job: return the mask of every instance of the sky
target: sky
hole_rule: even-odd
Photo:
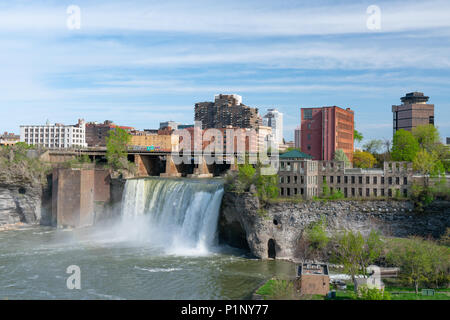
[[[95,1],[91,0],[27,1],[0,0],[0,132],[19,132],[19,125],[53,123],[75,124],[80,117],[88,121],[112,120],[119,125],[133,126],[138,129],[157,128],[162,121],[172,120],[184,123],[193,123],[195,102],[212,101],[217,93],[240,94],[245,105],[258,108],[262,116],[268,108],[276,108],[284,114],[284,135],[286,140],[294,140],[294,130],[300,123],[300,107],[338,106],[355,110],[355,128],[362,132],[366,140],[392,138],[392,105],[400,104],[400,98],[408,92],[419,91],[430,97],[429,103],[435,104],[435,120],[442,137],[450,137],[450,0],[408,1],[385,0],[357,1],[327,0],[305,1],[265,0],[191,1]],[[72,4],[80,8],[78,21],[76,11],[67,10]]]

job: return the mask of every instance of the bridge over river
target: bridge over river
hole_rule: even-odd
[[[179,164],[175,161],[171,151],[155,150],[149,150],[149,148],[130,148],[128,151],[128,160],[135,163],[137,167],[139,176],[183,177],[202,178],[208,178],[220,175],[230,169],[236,168],[234,163],[227,163],[226,159],[232,159],[236,157],[236,154],[223,154],[217,155],[223,161],[208,164],[204,156],[193,152],[189,155],[181,152],[179,156],[183,156],[183,163]],[[95,148],[64,150],[48,150],[40,156],[41,160],[55,164],[63,163],[78,156],[87,155],[94,161],[100,162],[106,162],[106,148]],[[212,154],[212,158],[216,155]]]

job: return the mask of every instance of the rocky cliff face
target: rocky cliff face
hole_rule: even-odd
[[[12,224],[20,222],[25,223],[38,223],[42,220],[46,220],[48,213],[46,206],[42,206],[42,201],[48,196],[45,189],[40,185],[35,186],[31,185],[23,184],[19,181],[0,181],[0,225]]]
[[[413,235],[440,237],[450,225],[450,202],[436,202],[427,209],[425,213],[419,214],[414,212],[412,203],[408,202],[388,201],[344,201],[322,202],[282,203],[270,204],[261,209],[258,199],[250,194],[242,194],[226,193],[223,199],[219,230],[221,241],[237,247],[248,248],[257,257],[265,259],[269,257],[269,241],[275,248],[276,258],[285,259],[294,259],[297,243],[304,229],[312,222],[319,220],[322,216],[326,217],[328,232],[333,233],[343,230],[355,230],[367,235],[373,229],[379,230],[385,236],[405,237]]]

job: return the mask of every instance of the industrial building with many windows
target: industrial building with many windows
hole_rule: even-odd
[[[335,190],[341,191],[346,198],[366,198],[379,197],[408,196],[413,179],[413,174],[412,163],[402,162],[384,162],[384,169],[370,169],[350,168],[345,166],[345,162],[333,161],[319,161],[311,160],[310,156],[295,150],[280,156],[279,181],[280,195],[290,197],[301,197],[305,199],[310,199],[315,196],[322,196],[324,184],[327,184],[331,193]]]
[[[87,147],[85,131],[86,124],[84,120],[80,119],[76,125],[65,125],[57,123],[52,125],[48,123],[45,125],[22,125],[20,128],[20,141],[32,145],[36,145],[45,147],[49,149],[80,148]]]

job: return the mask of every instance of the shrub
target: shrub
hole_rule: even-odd
[[[359,300],[391,300],[391,295],[387,292],[383,290],[380,290],[376,288],[370,288],[366,286],[362,286],[358,287],[358,293],[353,293],[353,298]]]

